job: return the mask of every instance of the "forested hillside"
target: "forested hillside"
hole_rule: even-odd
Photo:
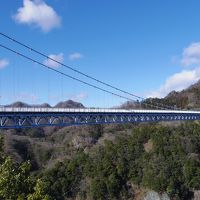
[[[148,191],[152,190],[162,194],[166,192],[171,199],[193,199],[200,189],[200,122],[194,120],[193,122],[171,123],[164,123],[112,125],[100,125],[76,127],[66,127],[62,128],[54,127],[48,127],[36,129],[8,130],[1,131],[0,160],[0,199],[26,199],[33,200],[46,199],[55,199],[59,200],[72,199],[77,200],[86,199],[90,200],[105,199],[143,199]],[[179,93],[173,92],[159,102],[173,103],[172,100],[176,98],[176,105],[183,108],[198,108],[200,100],[199,93],[200,88],[199,83]]]
[[[41,143],[40,147],[31,142],[35,140],[39,140],[39,138],[27,139],[26,136],[20,136],[22,141],[18,140],[15,141],[17,145],[16,149],[10,150],[10,154],[18,154],[25,160],[32,160],[19,165],[7,158],[1,159],[0,178],[0,194],[2,199],[12,199],[15,194],[27,196],[34,192],[34,188],[37,180],[41,181],[43,194],[45,198],[54,199],[124,199],[141,199],[147,190],[152,190],[161,192],[167,192],[170,196],[176,199],[188,199],[193,196],[193,191],[200,189],[200,161],[199,163],[200,151],[199,145],[200,139],[200,125],[197,121],[172,127],[168,127],[159,125],[140,125],[135,127],[129,126],[117,126],[107,130],[102,130],[98,127],[95,132],[90,131],[90,136],[86,136],[84,132],[78,136],[68,138],[68,145],[66,141],[64,146],[61,141],[66,137],[61,132],[60,138],[50,136],[45,139],[40,137]],[[29,189],[18,185],[24,184],[28,181]],[[13,194],[10,190],[11,185],[16,188]],[[23,179],[18,183],[19,179],[12,181],[17,176]],[[52,140],[52,146],[48,147],[48,140]],[[70,133],[66,130],[62,130],[66,136]],[[16,174],[11,174],[13,168]],[[97,135],[101,137],[97,140]]]

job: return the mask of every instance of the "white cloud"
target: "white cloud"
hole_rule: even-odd
[[[0,59],[0,69],[2,69],[6,67],[9,63],[9,61],[5,59]]]
[[[29,93],[24,92],[22,93],[17,94],[15,97],[13,97],[14,100],[18,99],[17,100],[25,102],[31,102],[29,101],[33,102],[37,102],[38,98],[36,95]]]
[[[174,90],[176,91],[180,91],[186,88],[192,84],[193,84],[199,80],[200,78],[200,68],[194,68],[196,69],[188,70],[184,70],[178,73],[174,74],[168,78],[167,79],[163,85],[161,85],[159,89],[155,91],[154,91],[147,95],[149,97],[158,97],[160,98],[165,96],[170,92]]]
[[[44,64],[52,68],[57,68],[61,65],[59,64],[58,63],[53,61],[54,59],[55,60],[61,63],[65,62],[64,61],[64,57],[63,53],[62,53],[55,55],[56,54],[52,54],[47,57],[50,57],[51,59],[46,59],[44,62]],[[53,60],[51,60],[52,58]]]
[[[182,57],[181,62],[184,66],[190,66],[196,64],[200,64],[200,42],[198,42],[190,44],[187,48],[184,49]]]
[[[85,92],[81,92],[81,93],[71,95],[70,94],[68,98],[74,101],[80,102],[81,101],[87,98],[88,96],[89,95]]]
[[[69,55],[69,59],[72,61],[81,59],[82,57],[83,59],[83,55],[77,52],[73,53]]]
[[[189,69],[176,73],[167,78],[165,82],[157,90],[150,92],[151,93],[146,96],[151,97],[163,97],[167,95],[170,92],[174,90],[176,91],[180,91],[188,87],[196,82],[200,79],[200,42],[195,42],[197,43],[192,43],[186,48],[183,51],[181,62],[182,66],[186,66],[191,69]]]
[[[17,13],[14,17],[14,18],[18,23],[23,24],[34,25],[42,29],[42,31],[47,32],[55,28],[59,27],[61,23],[61,19],[57,14],[53,8],[48,5],[42,0],[23,0],[23,7],[20,7],[17,11]]]

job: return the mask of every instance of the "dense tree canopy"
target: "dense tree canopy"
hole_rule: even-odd
[[[70,199],[92,199],[96,200],[101,199],[125,199],[134,198],[136,185],[141,190],[145,189],[161,192],[167,192],[172,197],[176,199],[190,199],[194,190],[200,190],[200,125],[196,122],[191,122],[176,126],[146,125],[136,126],[130,129],[129,134],[118,136],[113,140],[105,140],[103,145],[96,145],[88,151],[83,148],[78,148],[71,158],[67,157],[63,160],[61,160],[47,169],[41,169],[32,173],[31,165],[29,161],[24,162],[17,164],[3,152],[3,139],[0,140],[0,199],[26,199],[30,200],[49,199],[55,199],[59,200]],[[98,127],[91,132],[96,140],[103,135],[103,130]],[[112,134],[115,134],[116,128]],[[96,130],[98,134],[94,134]]]

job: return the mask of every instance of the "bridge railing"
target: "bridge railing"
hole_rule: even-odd
[[[126,112],[129,110],[124,109],[108,108],[110,109],[104,108],[48,108],[30,107],[0,107],[0,112],[71,112],[104,112]]]
[[[200,111],[196,110],[197,111],[185,110],[153,110],[135,109],[128,109],[108,108],[110,109],[104,108],[49,108],[31,107],[0,107],[0,113],[9,113],[7,112],[14,113],[22,113],[24,112],[29,113],[27,112],[34,113],[195,113],[200,114]]]

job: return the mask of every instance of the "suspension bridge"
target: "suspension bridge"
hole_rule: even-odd
[[[70,126],[75,125],[98,124],[123,123],[153,122],[164,121],[196,120],[200,120],[200,111],[186,110],[175,109],[172,107],[167,105],[151,103],[147,103],[144,98],[117,87],[95,78],[63,63],[37,50],[5,34],[0,32],[0,37],[27,50],[27,52],[32,52],[51,61],[56,63],[65,68],[87,79],[80,78],[55,68],[53,68],[33,57],[19,51],[2,43],[0,45],[1,50],[4,50],[16,55],[22,59],[32,62],[47,70],[60,75],[61,76],[72,80],[78,82],[78,83],[118,98],[128,101],[133,101],[140,100],[146,107],[152,109],[131,109],[109,108],[52,108],[47,107],[45,108],[36,106],[26,107],[0,106],[0,129],[5,128],[22,128],[31,127],[54,126]]]

